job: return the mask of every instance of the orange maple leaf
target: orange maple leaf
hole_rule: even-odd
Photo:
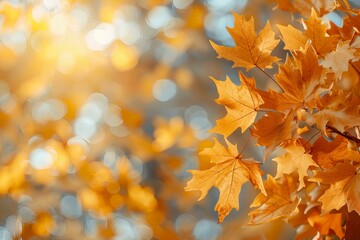
[[[342,240],[345,234],[342,228],[342,214],[340,213],[336,213],[334,214],[328,214],[312,216],[309,217],[308,220],[311,226],[313,226],[321,235],[325,235],[325,236],[331,233],[331,230],[335,232],[337,236]]]
[[[217,120],[216,125],[211,131],[224,135],[226,138],[236,130],[240,127],[243,133],[254,122],[257,115],[257,110],[260,105],[264,103],[262,99],[259,94],[255,90],[255,82],[253,78],[249,78],[239,72],[240,81],[242,82],[241,86],[236,85],[227,77],[225,81],[221,81],[214,79],[213,80],[217,87],[219,93],[219,97],[216,102],[225,106],[227,113],[222,119]]]
[[[282,218],[286,220],[290,218],[294,214],[298,212],[297,207],[300,201],[300,199],[295,195],[296,189],[296,185],[293,178],[289,175],[284,175],[280,182],[276,181],[271,175],[268,175],[268,178],[264,185],[268,195],[267,196],[261,193],[256,197],[250,207],[258,207],[257,209],[249,213],[250,219],[249,224],[259,224],[269,222],[279,218]]]
[[[185,188],[186,191],[192,191],[197,190],[202,192],[199,200],[203,199],[207,194],[210,189],[214,186],[219,189],[220,194],[215,209],[218,213],[218,221],[221,223],[234,207],[237,211],[239,208],[239,196],[242,186],[245,182],[249,181],[265,195],[266,193],[261,176],[263,173],[259,167],[260,163],[255,161],[254,159],[242,159],[242,155],[238,154],[237,146],[232,144],[226,140],[227,147],[225,147],[219,143],[215,138],[215,145],[211,148],[205,148],[199,155],[205,155],[210,157],[211,161],[216,164],[212,168],[205,170],[192,170],[188,171],[194,175]]]
[[[295,50],[299,50],[306,45],[308,38],[303,34],[304,33],[291,25],[286,26],[278,25],[277,24],[278,29],[279,29],[282,36],[282,40],[285,44],[284,49],[287,50],[293,51]]]
[[[311,154],[314,160],[320,167],[325,168],[331,168],[335,166],[337,162],[344,161],[348,161],[360,162],[360,152],[352,150],[348,147],[348,141],[340,136],[336,136],[332,142],[329,142],[322,137],[321,137],[315,141],[311,148]]]
[[[326,125],[328,124],[334,127],[341,132],[344,132],[346,128],[349,128],[360,125],[360,106],[355,106],[342,108],[343,106],[335,107],[330,109],[326,108],[321,110],[313,115],[313,121],[322,132],[326,134]]]
[[[292,139],[293,126],[292,128],[293,116],[293,112],[290,112],[285,118],[285,115],[281,113],[277,112],[269,112],[261,118],[258,122],[254,124],[254,129],[251,130],[252,135],[257,138],[258,144],[266,147],[264,151],[264,159],[266,159],[275,149],[277,147],[285,141]]]
[[[337,4],[342,4],[341,2],[339,3],[337,1],[331,0],[321,0],[323,1],[315,0],[292,0],[294,1],[288,0],[275,0],[278,4],[276,8],[289,12],[293,13],[294,12],[300,13],[305,16],[309,16],[313,8],[314,9],[319,13],[323,15],[334,10],[336,8]],[[348,4],[346,0],[344,2]]]
[[[264,28],[260,31],[258,35],[256,34],[254,24],[254,18],[252,17],[247,21],[244,16],[238,15],[234,13],[234,17],[235,19],[233,28],[226,28],[232,37],[236,45],[233,47],[220,46],[211,41],[210,42],[217,53],[219,58],[224,58],[234,62],[233,67],[244,67],[247,71],[255,67],[263,69],[268,68],[272,68],[272,64],[280,59],[274,56],[271,56],[271,53],[278,44],[279,40],[275,39],[275,34],[272,30],[269,21],[266,24]]]
[[[360,178],[359,169],[349,163],[339,163],[333,168],[326,171],[316,171],[315,177],[308,179],[311,181],[316,181],[325,184],[330,184],[330,188],[317,200],[323,204],[322,207],[324,213],[327,213],[334,209],[338,210],[346,204],[349,212],[354,210],[360,215]]]
[[[305,186],[304,177],[308,176],[307,171],[310,166],[318,166],[313,160],[311,155],[305,153],[305,150],[301,145],[290,144],[285,147],[286,153],[284,156],[275,158],[272,160],[277,162],[277,173],[275,178],[279,178],[286,174],[290,174],[297,171],[299,178],[299,182],[298,191]]]
[[[328,36],[326,32],[327,30],[327,25],[323,24],[322,25],[321,19],[317,17],[316,11],[313,8],[311,11],[311,16],[307,20],[303,20],[307,28],[306,29],[304,33],[306,37],[308,37],[311,41],[311,43],[315,50],[318,55],[323,56],[328,53],[335,49],[338,40],[338,36],[334,35]]]
[[[279,111],[283,111],[290,109],[297,109],[304,106],[311,105],[316,96],[326,90],[321,88],[320,82],[322,75],[322,68],[318,63],[318,58],[314,50],[308,43],[305,47],[304,51],[294,51],[294,58],[287,57],[285,64],[280,66],[280,72],[274,77],[285,93],[279,93],[271,90],[268,92],[258,90],[265,103],[260,107],[267,109],[274,109]]]
[[[304,27],[306,30],[303,32],[289,25],[285,26],[277,25],[282,35],[282,39],[285,44],[284,49],[293,51],[296,50],[301,50],[301,48],[304,48],[308,40],[310,40],[310,42],[317,54],[323,57],[328,53],[332,51],[336,48],[338,37],[337,35],[332,35],[328,36],[327,32],[327,26],[321,22],[321,19],[317,17],[316,11],[313,8],[311,11],[311,15],[308,19],[303,21]]]

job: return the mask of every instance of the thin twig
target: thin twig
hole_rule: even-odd
[[[346,132],[341,132],[337,129],[336,128],[329,125],[326,125],[326,128],[330,129],[331,131],[332,132],[337,134],[341,136],[358,144],[360,144],[360,139],[356,137],[345,131]]]

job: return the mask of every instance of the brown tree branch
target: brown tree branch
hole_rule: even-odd
[[[346,132],[341,132],[335,128],[329,125],[326,125],[327,130],[328,129],[332,132],[337,134],[341,136],[358,144],[360,144],[360,139],[356,137],[345,131]]]

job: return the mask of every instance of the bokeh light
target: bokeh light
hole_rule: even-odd
[[[208,40],[228,45],[234,44],[225,27],[233,27],[232,11],[256,16],[262,24],[270,18],[280,21],[290,16],[270,10],[276,5],[271,1],[223,0],[166,0],[162,1],[152,0],[123,1],[109,0],[2,0],[0,4],[0,206],[0,239],[170,239],[197,239],[202,240],[219,239],[227,232],[234,232],[233,239],[239,239],[244,230],[240,226],[243,215],[231,215],[227,223],[218,226],[213,208],[218,193],[214,190],[207,199],[197,203],[198,193],[183,192],[184,186],[190,175],[186,170],[210,166],[209,159],[198,157],[198,153],[210,144],[211,132],[216,120],[223,113],[213,100],[218,96],[209,75],[223,79],[226,73],[237,75],[227,62],[218,60]],[[341,15],[327,15],[330,21],[341,24]],[[252,192],[240,204],[248,207]],[[236,135],[237,141],[246,141]]]

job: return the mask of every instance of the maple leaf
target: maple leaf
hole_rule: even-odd
[[[341,239],[345,236],[344,232],[342,228],[342,214],[340,213],[337,213],[333,214],[328,214],[312,216],[309,217],[308,220],[311,226],[313,226],[321,235],[325,235],[325,236],[331,233],[331,230],[334,231],[337,236]]]
[[[311,148],[311,154],[315,162],[321,166],[319,167],[327,168],[331,168],[336,165],[337,162],[344,161],[351,161],[360,162],[360,152],[352,150],[348,147],[348,141],[340,136],[336,136],[332,142],[329,142],[322,137],[321,137],[315,141]]]
[[[338,210],[346,204],[349,212],[354,210],[360,215],[360,179],[359,170],[354,166],[349,163],[339,163],[333,168],[329,169],[325,171],[316,171],[314,177],[309,179],[309,181],[316,181],[325,184],[330,184],[330,188],[317,200],[323,204],[322,207],[324,213],[327,213],[334,209]]]
[[[279,93],[271,90],[268,92],[258,90],[258,92],[264,100],[264,104],[260,107],[267,109],[272,109],[280,111],[284,111],[289,109],[293,109],[295,110],[306,105],[310,105],[317,95],[326,90],[321,88],[320,81],[323,68],[318,63],[318,58],[314,50],[308,43],[303,51],[294,51],[294,58],[287,57],[285,64],[280,66],[279,71],[275,78],[285,93]]]
[[[343,132],[345,131],[345,128],[349,128],[360,125],[360,106],[357,106],[341,108],[342,106],[338,107],[340,108],[335,107],[330,109],[325,108],[314,114],[313,115],[313,121],[322,132],[326,134],[326,125],[328,124],[337,129],[338,131]]]
[[[298,191],[305,186],[304,179],[305,176],[308,176],[307,171],[310,166],[318,166],[313,160],[311,155],[305,153],[305,149],[301,146],[293,144],[290,144],[285,147],[286,153],[284,156],[275,158],[272,160],[277,162],[277,173],[275,178],[279,178],[286,174],[290,174],[297,171],[299,178],[299,184]]]
[[[254,18],[252,17],[247,21],[244,16],[238,15],[234,13],[234,28],[226,28],[232,37],[236,45],[233,47],[220,46],[211,41],[210,42],[212,46],[218,54],[218,58],[224,58],[235,63],[232,67],[244,67],[247,71],[255,67],[263,69],[268,68],[272,68],[272,64],[280,59],[270,54],[277,45],[280,41],[275,39],[275,34],[272,30],[269,21],[268,21],[263,29],[256,35],[254,24]]]
[[[321,0],[323,1],[315,0],[294,0],[294,2],[296,5],[304,15],[307,13],[309,13],[315,10],[322,15],[323,15],[336,9],[336,4],[334,0]]]
[[[321,56],[323,56],[336,48],[338,37],[339,36],[335,35],[328,36],[326,32],[327,28],[326,24],[322,24],[321,19],[318,18],[316,13],[314,9],[312,9],[310,18],[306,20],[304,20],[304,24],[305,22],[307,28],[304,33],[306,37],[308,37],[311,41],[312,46],[313,46],[317,53]]]
[[[323,15],[334,10],[336,8],[336,4],[334,0],[321,0],[323,1],[315,0],[292,0],[294,1],[288,0],[274,0],[279,4],[275,7],[284,11],[300,13],[302,14],[300,15],[309,16],[312,10],[313,9],[315,9],[319,14]]]
[[[349,39],[348,41],[339,41],[336,50],[329,53],[325,56],[324,60],[319,63],[326,68],[330,68],[335,74],[335,76],[339,79],[341,78],[343,73],[347,71],[348,71],[349,61],[352,60],[357,60],[359,59],[355,55],[356,50],[350,47],[349,43],[350,43]]]
[[[253,78],[248,78],[239,71],[239,77],[242,84],[239,86],[235,85],[227,76],[225,81],[221,81],[214,79],[213,80],[217,87],[219,93],[219,97],[216,102],[225,106],[227,113],[224,118],[217,120],[216,125],[212,130],[214,132],[219,133],[227,137],[235,131],[236,129],[241,128],[242,132],[249,128],[254,121],[257,115],[257,110],[262,103],[263,105],[263,101],[259,94],[254,90],[255,86],[255,82]]]
[[[237,146],[232,144],[225,139],[227,147],[225,147],[219,143],[215,138],[215,145],[211,148],[205,148],[199,155],[205,155],[210,157],[211,161],[216,164],[212,168],[205,170],[191,170],[189,171],[193,176],[191,180],[186,184],[185,191],[192,191],[196,190],[201,191],[201,195],[199,201],[204,198],[213,186],[219,189],[220,194],[215,209],[218,213],[218,221],[221,223],[234,207],[237,211],[239,208],[239,196],[242,186],[245,182],[249,181],[265,195],[266,193],[261,176],[263,173],[259,167],[260,163],[255,161],[252,159],[242,159],[241,155],[238,153]]]
[[[284,49],[287,50],[293,51],[294,50],[299,50],[306,45],[308,39],[307,38],[301,31],[297,29],[290,25],[286,26],[278,25],[277,26],[279,29],[282,36],[282,39],[285,44]]]
[[[285,26],[277,25],[282,35],[282,39],[285,44],[284,50],[285,49],[293,51],[296,50],[301,50],[301,48],[304,48],[308,39],[318,55],[323,56],[335,49],[337,44],[338,39],[338,35],[332,35],[328,36],[327,32],[327,26],[321,23],[321,19],[317,17],[316,11],[312,8],[311,15],[308,19],[303,21],[304,25],[305,31],[303,32],[291,26]]]
[[[261,118],[258,122],[254,124],[254,129],[251,130],[252,135],[258,139],[258,144],[266,147],[264,151],[264,160],[275,150],[275,148],[285,141],[291,139],[293,130],[292,126],[293,116],[293,112],[290,112],[285,118],[284,114],[276,112],[269,112]]]
[[[256,197],[250,207],[258,207],[257,209],[249,213],[250,219],[249,224],[259,224],[269,222],[279,218],[289,219],[291,216],[297,212],[297,207],[300,201],[300,199],[293,193],[296,192],[296,185],[293,178],[289,175],[284,175],[280,182],[276,181],[271,175],[268,175],[267,180],[264,184],[265,188],[267,192],[267,196],[261,193]]]

